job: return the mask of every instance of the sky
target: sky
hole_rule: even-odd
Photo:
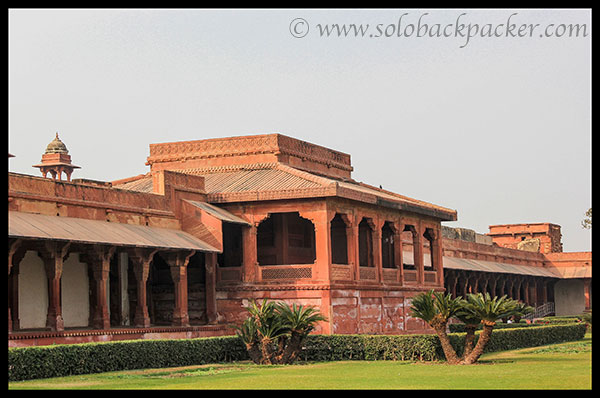
[[[458,211],[458,221],[442,224],[487,233],[489,225],[548,222],[562,226],[563,251],[591,251],[591,232],[580,225],[591,205],[591,9],[241,9],[9,9],[8,139],[9,171],[40,176],[34,166],[57,131],[78,168],[72,177],[109,181],[146,173],[149,144],[277,132],[352,155],[353,179]]]

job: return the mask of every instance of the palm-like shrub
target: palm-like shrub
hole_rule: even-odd
[[[425,321],[432,327],[438,336],[448,364],[471,364],[476,362],[482,354],[491,336],[492,331],[498,319],[514,316],[520,317],[530,312],[532,308],[505,296],[492,298],[488,293],[468,294],[466,300],[461,297],[452,299],[451,296],[432,290],[426,293],[419,294],[413,298],[411,309],[412,315]],[[456,317],[465,324],[466,333],[465,338],[465,348],[462,358],[459,359],[446,333],[446,328],[448,321],[452,317]],[[480,323],[484,327],[475,346],[475,332]]]
[[[243,341],[253,362],[260,364],[290,364],[296,360],[302,348],[302,344],[307,335],[313,330],[317,323],[326,319],[318,310],[311,306],[294,305],[290,307],[283,302],[275,303],[264,299],[260,306],[253,300],[247,309],[250,315],[237,329],[236,333]]]
[[[327,320],[318,310],[311,306],[305,306],[293,304],[291,307],[281,302],[276,305],[279,317],[287,332],[280,338],[280,356],[277,360],[281,363],[293,363],[297,358],[302,348],[302,344],[306,337],[314,328],[318,322]]]
[[[441,292],[435,292],[431,289],[429,292],[417,294],[412,300],[411,310],[412,316],[422,319],[432,327],[438,336],[445,356],[448,363],[453,364],[460,362],[456,353],[452,346],[446,332],[448,320],[455,315],[461,308],[461,300],[458,298],[452,298],[450,294],[445,295]]]
[[[517,307],[518,302],[509,298],[505,295],[501,297],[491,297],[487,292],[484,294],[480,293],[476,294],[468,294],[466,302],[463,302],[464,312],[469,313],[474,317],[479,318],[483,328],[476,345],[463,359],[460,363],[467,364],[472,364],[476,362],[482,354],[486,345],[489,341],[494,327],[498,319],[519,314]]]
[[[470,354],[473,348],[475,341],[475,333],[478,327],[481,322],[481,318],[476,314],[468,304],[466,300],[460,298],[461,309],[456,313],[455,317],[462,322],[465,326],[465,330],[466,334],[465,336],[463,358]]]

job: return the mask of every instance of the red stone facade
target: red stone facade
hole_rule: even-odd
[[[562,235],[560,226],[555,224],[547,223],[535,223],[531,224],[490,225],[488,235],[492,237],[493,242],[500,246],[516,249],[527,250],[531,250],[543,253],[557,253],[563,251],[561,240]]]
[[[109,183],[86,180],[63,181],[9,173],[9,222],[12,214],[36,214],[62,218],[76,227],[77,218],[142,227],[140,234],[159,234],[162,230],[181,231],[182,239],[194,240],[191,246],[178,246],[166,239],[151,246],[118,239],[119,232],[113,228],[95,242],[75,238],[67,242],[48,226],[44,236],[21,232],[26,226],[9,224],[9,345],[20,345],[165,336],[191,337],[232,333],[229,325],[240,323],[246,315],[244,308],[250,300],[267,298],[318,307],[329,321],[319,323],[316,333],[355,333],[396,334],[430,332],[422,322],[409,315],[410,300],[416,294],[431,289],[460,293],[480,291],[508,292],[534,304],[548,301],[552,285],[561,277],[552,271],[553,259],[545,256],[548,238],[550,249],[557,247],[555,226],[523,236],[539,239],[543,249],[535,252],[514,249],[522,233],[505,234],[509,226],[491,226],[490,234],[496,243],[443,237],[442,221],[456,221],[456,211],[384,190],[352,180],[350,155],[278,134],[157,144],[150,144],[149,173]],[[33,330],[20,327],[20,312],[29,307],[20,300],[37,301],[20,290],[20,263],[28,252],[36,253],[44,264],[48,301],[46,327]],[[69,287],[61,285],[63,263],[71,253],[79,253],[79,265],[89,280],[90,297],[81,297],[81,305],[89,306],[89,324],[73,328],[64,327],[61,311],[61,298]],[[485,268],[493,262],[521,267],[517,275]]]

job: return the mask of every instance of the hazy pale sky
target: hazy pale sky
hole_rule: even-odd
[[[109,181],[148,172],[149,143],[190,140],[277,132],[351,154],[354,179],[458,211],[458,221],[443,225],[470,228],[484,234],[493,223],[549,222],[562,225],[564,251],[591,251],[591,231],[580,228],[585,211],[591,207],[591,10],[474,10],[466,9],[304,10],[151,10],[50,10],[9,9],[9,120],[8,151],[17,157],[9,159],[9,171],[40,175],[34,167],[57,130],[78,168],[72,177]],[[347,35],[325,34],[334,24],[346,26]],[[573,25],[585,26],[586,37],[568,31]],[[358,24],[367,30],[356,33]]]

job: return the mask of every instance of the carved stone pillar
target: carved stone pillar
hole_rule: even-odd
[[[150,326],[150,321],[147,303],[147,283],[150,265],[157,250],[153,249],[143,249],[137,248],[130,251],[128,255],[132,262],[134,274],[136,278],[137,290],[137,303],[134,318],[134,326],[137,327],[145,328]]]
[[[452,297],[455,298],[457,297],[457,293],[456,288],[458,280],[454,270],[446,270],[447,274],[445,278],[448,280],[448,291],[445,293],[451,294]]]
[[[313,224],[315,235],[315,259],[313,267],[313,279],[317,279],[326,281],[330,280],[331,255],[330,250],[331,245],[330,242],[330,218],[328,212],[324,210],[319,211],[299,211],[300,217],[310,220]]]
[[[460,285],[460,292],[462,297],[466,299],[468,292],[469,294],[468,285],[468,280],[469,276],[467,272],[468,271],[461,270],[459,271],[460,279],[463,285]]]
[[[243,252],[243,282],[254,282],[258,280],[257,242],[257,225],[253,224],[251,226],[242,228]]]
[[[501,297],[502,296],[506,294],[505,291],[506,278],[503,274],[500,274],[496,275],[496,289],[497,295]]]
[[[353,272],[355,262],[356,264],[355,253],[355,240],[353,234],[353,222],[351,217],[347,214],[339,214],[344,222],[345,226],[346,239],[347,253],[347,263],[350,267],[352,274]]]
[[[531,277],[530,282],[530,288],[529,297],[531,304],[535,307],[536,307],[541,304],[539,303],[538,302],[538,297],[537,293],[538,279],[535,277]]]
[[[590,310],[591,308],[591,298],[592,292],[591,283],[591,279],[587,279],[585,280],[584,281],[584,288],[585,306],[585,310]]]
[[[549,280],[547,279],[543,279],[541,282],[541,300],[543,304],[547,303],[548,301],[548,284]]]
[[[18,267],[26,252],[26,249],[22,243],[22,240],[18,239],[9,239],[8,262],[8,331],[9,333],[13,331],[13,326],[15,329],[19,329],[18,314]],[[13,316],[15,320],[13,321]]]
[[[489,275],[485,274],[480,274],[479,278],[480,282],[480,285],[479,290],[484,296],[487,291],[487,289],[489,282]]]
[[[165,257],[166,262],[169,264],[171,276],[174,283],[174,306],[172,322],[173,326],[189,326],[188,301],[187,274],[187,267],[190,257],[196,252],[192,250],[193,251],[180,251],[173,253],[168,253]]]
[[[402,238],[401,234],[404,229],[404,224],[400,222],[397,224],[397,228],[394,228],[394,233],[393,237],[394,241],[394,262],[398,270],[398,282],[403,285],[404,281],[404,277],[403,254],[403,247]]]
[[[424,285],[424,272],[423,249],[423,240],[424,238],[420,226],[416,226],[412,229],[413,235],[413,249],[414,265],[417,271],[417,285]]]
[[[509,298],[517,300],[515,293],[514,295],[514,277],[510,275],[504,276],[505,280],[504,286],[505,292]]]
[[[440,229],[434,229],[433,232],[433,238],[431,242],[431,255],[434,260],[434,266],[435,266],[437,285],[443,287],[444,285],[444,279],[443,258],[442,235]]]
[[[489,281],[488,283],[490,287],[492,297],[496,296],[501,297],[502,295],[497,293],[497,285],[499,277],[498,274],[490,274]]]
[[[61,300],[61,293],[60,286],[63,267],[63,263],[68,254],[68,250],[70,246],[70,242],[45,241],[39,245],[38,252],[43,261],[48,281],[48,309],[47,314],[46,327],[53,331],[60,331],[64,330],[64,323],[62,315]]]
[[[355,219],[351,226],[351,234],[350,238],[352,241],[352,247],[353,251],[352,256],[350,261],[350,257],[348,262],[353,261],[352,266],[353,280],[360,280],[360,271],[359,242],[359,225],[360,219]]]
[[[469,293],[475,294],[478,292],[479,276],[477,272],[474,272],[470,274],[468,280],[469,288]]]
[[[514,277],[513,276],[514,285],[513,283],[514,295],[514,299],[518,300],[522,300],[520,292],[520,288],[522,283],[522,277],[518,276]]]
[[[206,310],[207,321],[210,325],[216,323],[217,319],[216,289],[216,273],[217,253],[205,253],[205,264],[206,274],[205,278]]]
[[[382,257],[382,233],[380,224],[376,224],[372,232],[372,250],[373,264],[375,268],[376,272],[376,278],[378,282],[383,282]]]
[[[94,287],[92,301],[93,309],[91,319],[91,327],[99,329],[110,329],[110,322],[108,304],[107,286],[110,268],[110,262],[115,250],[114,246],[94,246],[83,253],[82,260],[88,264],[92,272]]]

